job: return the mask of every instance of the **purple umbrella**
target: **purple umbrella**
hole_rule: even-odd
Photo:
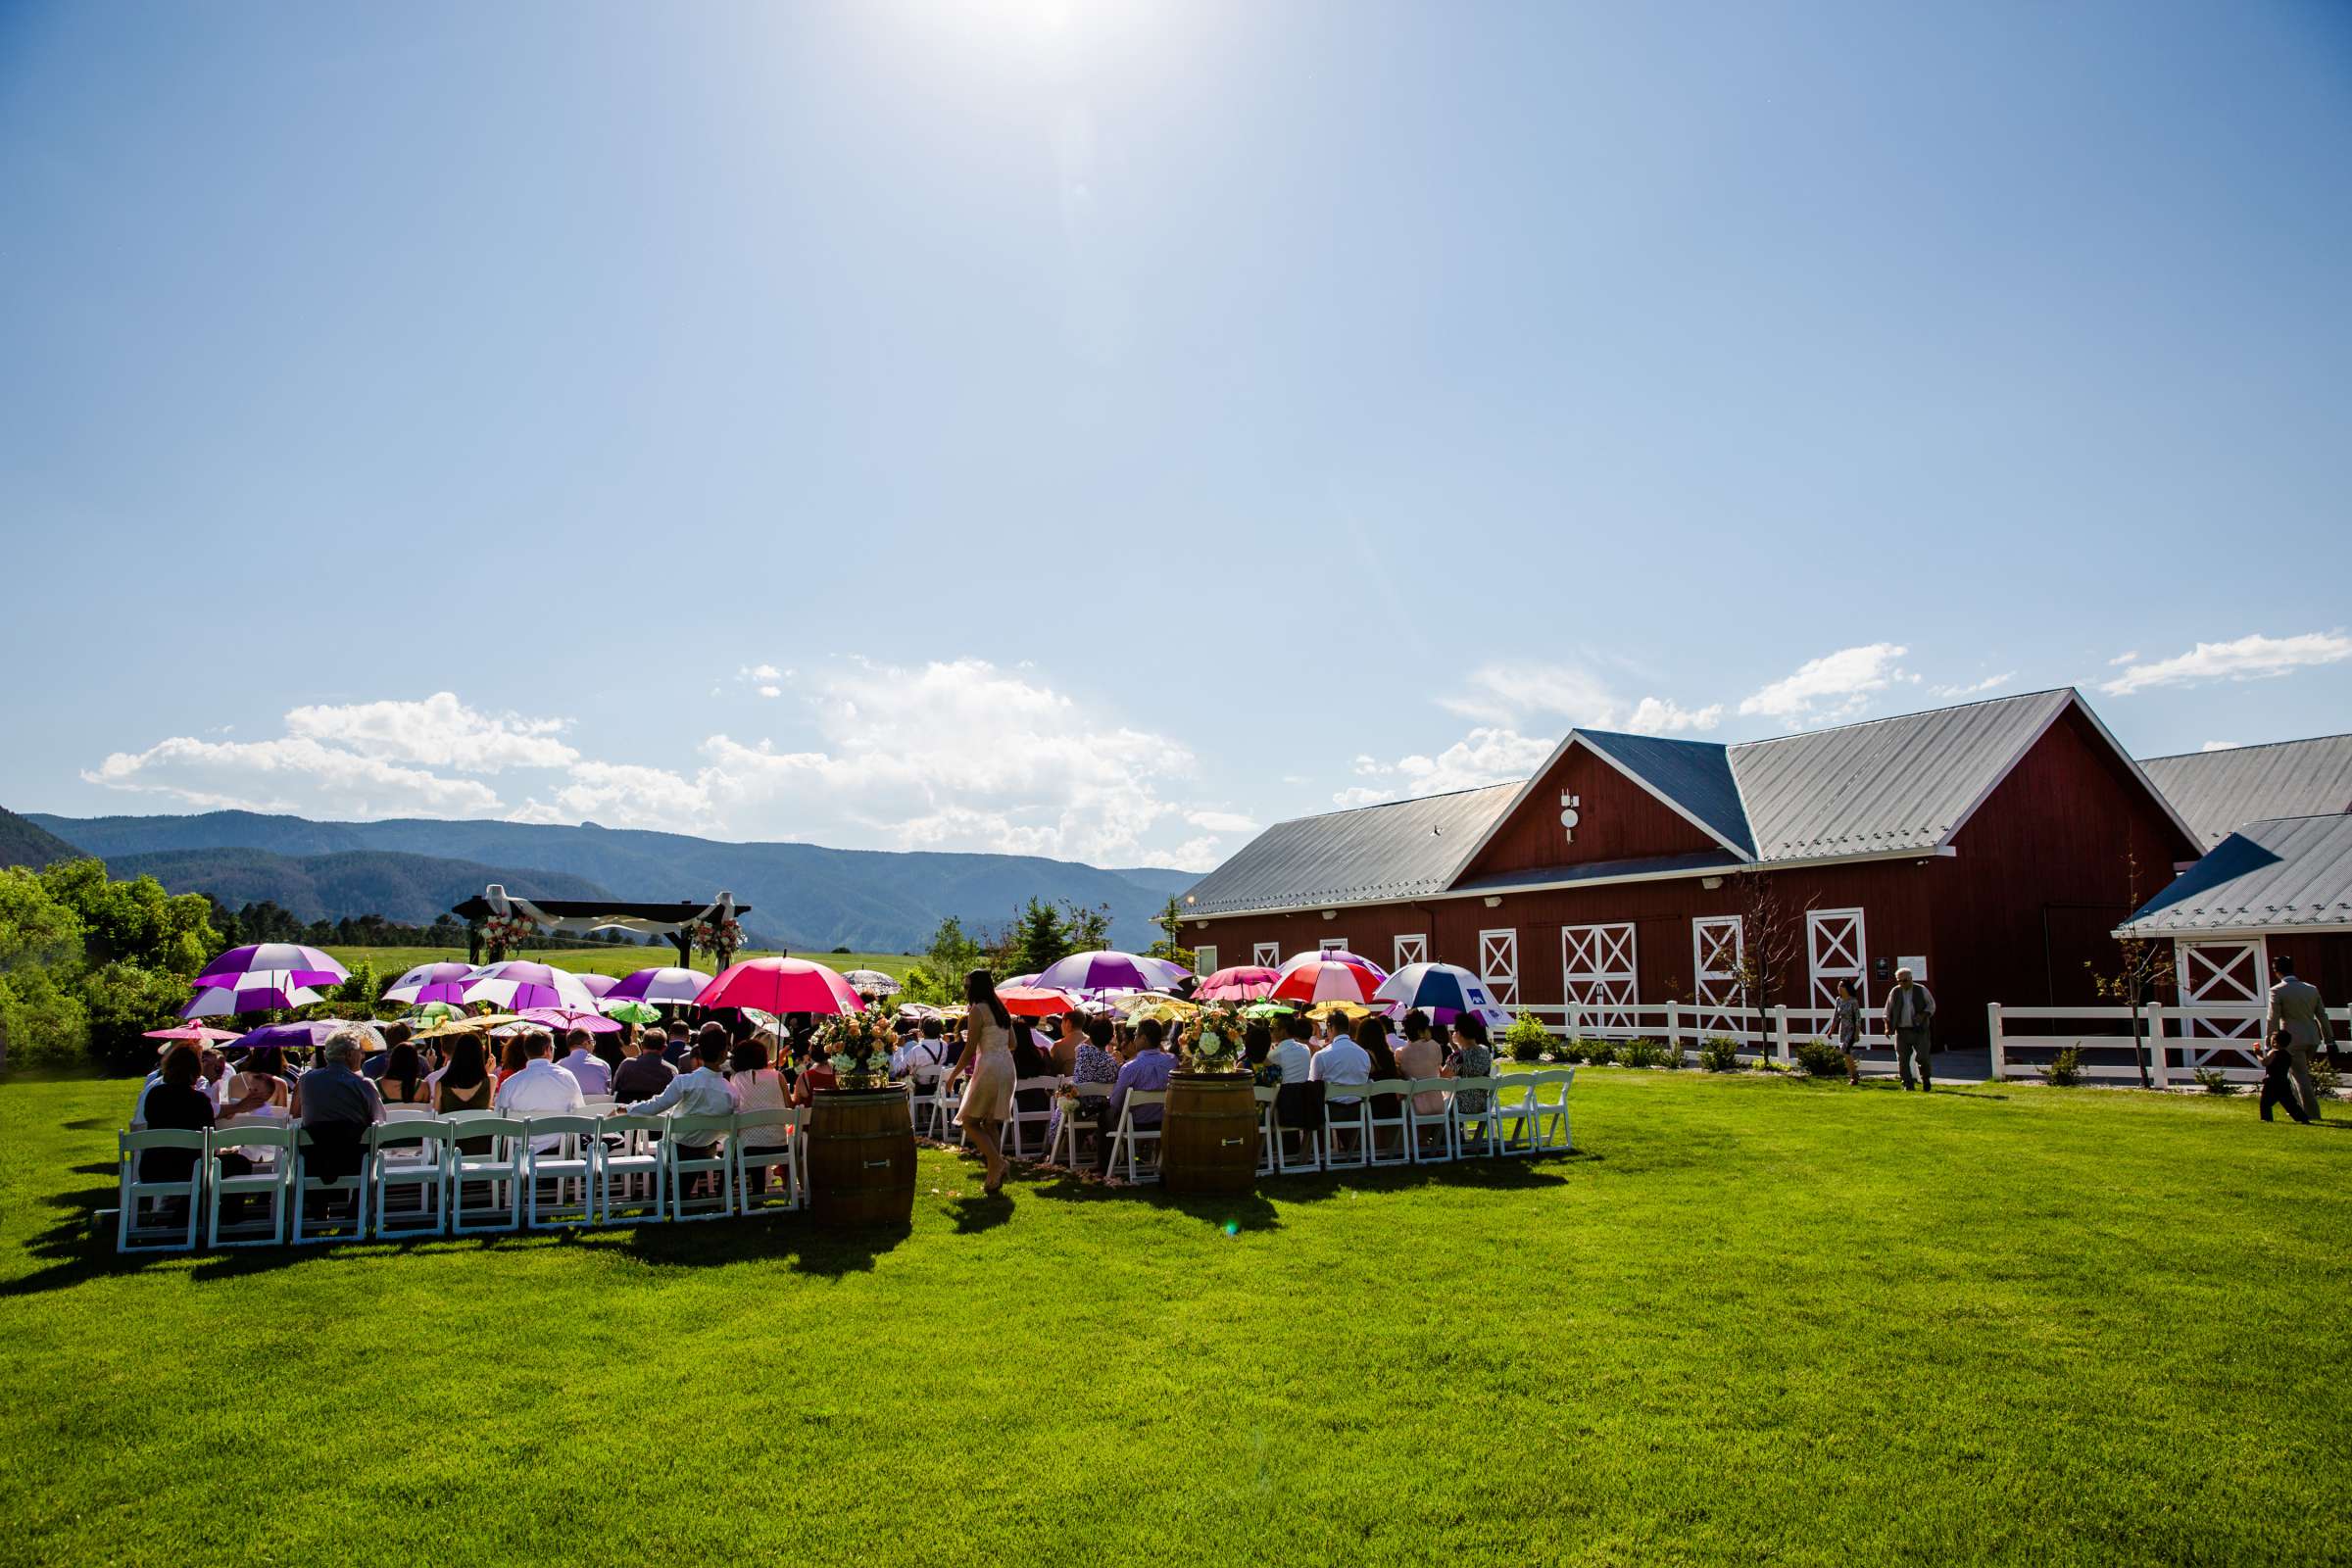
[[[357,1028],[368,1039],[370,1051],[383,1049],[383,1041],[374,1024],[349,1020],[327,1019],[303,1022],[267,1025],[250,1032],[229,1043],[228,1049],[254,1049],[268,1047],[282,1049],[313,1049],[342,1030]]]
[[[1192,971],[1167,961],[1117,951],[1095,951],[1071,955],[1044,968],[1032,984],[1038,988],[1092,992],[1111,990],[1164,990],[1185,980]]]
[[[605,1002],[631,1000],[657,1004],[691,1004],[711,978],[694,969],[671,966],[640,969],[620,979],[602,997]]]
[[[442,961],[418,965],[406,972],[382,994],[385,1001],[420,1004],[439,1002],[456,1005],[464,1003],[464,982],[474,973],[473,967],[462,962]]]
[[[319,993],[293,982],[285,971],[253,971],[241,974],[226,974],[198,982],[195,996],[179,1012],[182,1019],[300,1006],[324,1000]]]
[[[579,985],[578,977],[565,970],[530,960],[507,960],[482,967],[465,985],[465,1000],[469,1003],[486,1002],[515,1012],[534,1007],[560,1007],[593,1011],[596,999]]]
[[[227,978],[255,972],[283,972],[293,987],[335,986],[349,980],[348,970],[329,956],[314,948],[296,944],[270,943],[245,946],[226,951],[209,961],[198,977],[199,984],[226,986]]]
[[[617,977],[595,973],[579,973],[572,977],[594,997],[601,999],[610,994],[618,983]]]

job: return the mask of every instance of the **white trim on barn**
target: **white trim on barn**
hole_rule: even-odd
[[[1428,945],[1429,940],[1426,933],[1396,935],[1393,942],[1393,970],[1405,968],[1408,964],[1429,961]]]
[[[1563,999],[1583,1029],[1624,1034],[1636,1028],[1634,1009],[1640,1004],[1636,929],[1632,921],[1561,927]]]
[[[1518,1004],[1518,933],[1515,928],[1483,930],[1478,935],[1479,969],[1481,978],[1499,1005],[1509,1007]]]
[[[2269,999],[2265,979],[2268,973],[2267,940],[2258,936],[2250,940],[2214,941],[2186,938],[2176,941],[2176,972],[2180,1002],[2185,1005],[2266,1006]],[[2191,1015],[2186,1035],[2249,1041],[2260,1038],[2260,1018],[2219,1018]]]
[[[1531,798],[1535,789],[1566,756],[1571,746],[1582,745],[1587,753],[1600,760],[1730,853],[1744,858],[1754,854],[1752,847],[1737,843],[1613,756],[1604,748],[1593,744],[1572,728],[1544,760],[1531,774],[1475,842],[1468,853],[1457,861],[1446,879],[1450,884],[1464,872]]]
[[[1740,1030],[1731,1011],[1741,1006],[1741,975],[1744,957],[1743,922],[1740,914],[1694,917],[1691,921],[1693,956],[1693,997],[1699,1008],[1697,1027],[1702,1035],[1735,1034]]]
[[[1252,964],[1259,967],[1280,968],[1282,963],[1281,948],[1279,942],[1256,942],[1252,950]]]
[[[1807,946],[1810,982],[1810,1005],[1817,1008],[1834,1006],[1836,980],[1851,980],[1858,1000],[1868,1008],[1870,999],[1866,916],[1862,907],[1807,911]]]

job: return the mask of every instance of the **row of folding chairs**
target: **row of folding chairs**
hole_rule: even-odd
[[[398,1115],[366,1129],[358,1172],[329,1181],[314,1173],[314,1143],[306,1129],[282,1122],[236,1123],[207,1131],[139,1128],[119,1135],[118,1251],[171,1251],[476,1234],[778,1214],[804,1206],[807,1196],[802,1157],[804,1110],[790,1108],[712,1116],[556,1115],[507,1116],[490,1111],[459,1111],[440,1116]],[[157,1181],[139,1175],[142,1154],[176,1150],[194,1156],[185,1180]],[[253,1168],[231,1173],[219,1156],[239,1153]]]

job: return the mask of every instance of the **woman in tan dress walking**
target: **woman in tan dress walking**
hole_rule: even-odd
[[[1011,1112],[1016,1072],[1010,1051],[1012,1021],[986,970],[973,970],[966,976],[967,1028],[965,1045],[954,1070],[957,1076],[969,1075],[956,1119],[980,1149],[986,1162],[985,1196],[996,1196],[1008,1169],[1002,1146],[1003,1129]]]

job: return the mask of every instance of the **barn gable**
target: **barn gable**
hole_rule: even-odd
[[[1700,856],[1743,858],[1749,853],[1736,794],[1720,746],[1573,730],[1539,773],[1525,785],[1472,852],[1456,882],[1519,871]]]

